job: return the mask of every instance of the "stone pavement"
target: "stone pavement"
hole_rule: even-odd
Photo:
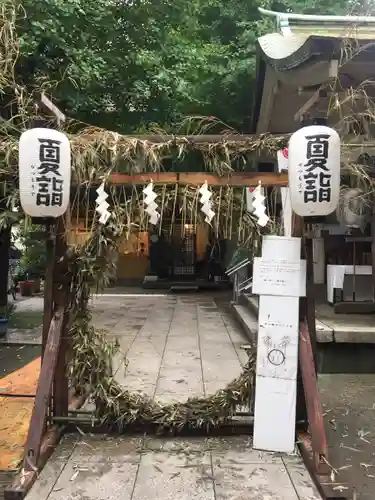
[[[66,438],[58,447],[29,494],[26,500],[189,500],[320,500],[319,496],[299,456],[285,456],[253,450],[250,436],[229,438],[159,439],[145,436],[135,437],[82,436],[77,434]],[[115,361],[118,367],[116,378],[127,389],[144,392],[163,403],[186,400],[188,396],[210,394],[223,387],[241,372],[241,366],[246,360],[246,354],[240,347],[246,343],[241,331],[230,315],[219,307],[211,295],[112,295],[96,296],[93,301],[94,324],[105,331],[110,339],[118,339],[123,354]],[[129,362],[126,371],[119,362],[125,354]]]
[[[42,344],[42,326],[30,329],[9,329],[6,338],[0,338],[0,344],[17,345],[17,344],[24,345],[37,346]],[[14,304],[17,312],[27,312],[42,311],[44,300],[42,296],[32,297],[22,297],[18,296],[14,302],[11,298],[8,299],[10,304]]]
[[[278,454],[264,453],[252,450],[250,437],[178,439],[161,439],[145,437],[112,437],[88,436],[67,436],[59,446],[29,493],[26,500],[234,500],[316,500],[320,499],[299,456],[282,456]]]
[[[94,298],[94,325],[107,332],[109,338],[117,338],[122,354],[118,357],[116,379],[127,389],[143,392],[163,403],[168,403],[185,400],[190,396],[200,396],[214,393],[240,374],[242,363],[246,362],[246,355],[241,346],[247,343],[241,332],[230,315],[220,311],[212,297],[205,295],[144,295],[122,296],[106,295]],[[128,366],[125,371],[120,361],[127,356]]]

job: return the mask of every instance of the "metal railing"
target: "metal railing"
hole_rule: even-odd
[[[239,272],[248,265],[250,264],[251,260],[247,258],[231,267],[226,270],[226,274],[229,276],[233,276],[233,302],[238,303],[239,298],[240,294],[247,290],[251,288],[252,284],[252,277],[248,277],[241,281],[240,279]]]

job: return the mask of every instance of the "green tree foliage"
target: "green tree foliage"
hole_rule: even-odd
[[[46,269],[46,245],[45,240],[39,239],[35,236],[35,232],[43,230],[42,226],[34,225],[20,225],[16,236],[19,243],[21,244],[23,249],[20,264],[20,272],[23,278],[25,278],[27,274],[30,278],[44,276]]]
[[[258,5],[280,11],[306,13],[345,13],[349,10],[358,10],[358,4],[339,0],[283,0],[261,2],[257,0],[129,0],[24,0],[18,27],[21,56],[17,69],[24,83],[30,85],[45,79],[54,84],[53,93],[62,109],[71,116],[88,123],[126,132],[139,131],[153,124],[173,127],[186,116],[195,115],[214,116],[238,130],[246,130],[251,113],[256,69],[256,38],[273,27],[269,20],[259,18]]]

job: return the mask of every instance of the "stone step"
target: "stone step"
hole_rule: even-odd
[[[338,374],[349,373],[353,374],[370,373],[375,373],[375,344],[369,335],[356,336],[356,342],[350,341],[351,337],[349,331],[351,327],[349,323],[350,319],[350,314],[345,327],[345,323],[335,325],[335,330],[320,320],[316,318],[317,350],[317,372],[323,374],[334,373]],[[258,329],[258,319],[259,301],[258,297],[245,294],[241,298],[241,305],[232,305],[233,311],[235,316],[241,324],[246,335],[251,341],[256,341]]]
[[[244,332],[249,340],[249,341],[254,342],[256,341],[258,330],[258,324],[257,317],[251,312],[247,306],[233,304],[232,306],[234,315],[239,322],[243,328]]]
[[[199,290],[199,286],[195,285],[187,284],[175,284],[177,285],[172,285],[169,290],[172,292],[187,291],[193,291],[195,292]]]
[[[259,307],[259,297],[254,295],[246,294],[242,294],[242,299],[243,305],[246,305],[255,316],[258,317]]]
[[[317,342],[325,343],[334,341],[332,328],[323,323],[318,319],[316,319],[316,328]],[[260,297],[248,294],[244,294],[242,297],[243,304],[247,306],[251,313],[258,317],[259,307],[259,298]]]

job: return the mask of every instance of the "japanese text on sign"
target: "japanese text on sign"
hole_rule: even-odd
[[[299,191],[304,193],[304,203],[331,202],[331,172],[327,165],[329,150],[329,134],[314,135],[306,136],[307,143],[306,148],[306,163],[299,168]]]
[[[60,170],[60,147],[61,141],[46,139],[38,139],[40,144],[39,151],[39,166],[32,165],[33,175],[32,182],[33,196],[36,192],[36,205],[41,206],[56,206],[61,207],[63,203],[64,182]]]
[[[291,262],[276,260],[268,260],[261,258],[254,258],[253,277],[253,293],[261,295],[280,295],[293,297],[297,297],[304,294],[301,286],[301,278],[303,271],[301,261]]]

